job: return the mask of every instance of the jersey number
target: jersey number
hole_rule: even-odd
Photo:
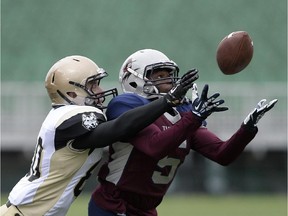
[[[36,146],[32,160],[32,165],[31,163],[30,171],[27,175],[27,176],[31,176],[27,179],[31,182],[36,179],[37,179],[41,176],[40,167],[39,169],[40,165],[41,157],[43,149],[42,144],[42,139],[40,136],[38,139],[38,142]]]
[[[28,172],[26,176],[29,176],[28,180],[31,182],[36,179],[40,178],[41,174],[40,169],[40,164],[43,148],[42,143],[42,139],[40,136],[38,139],[38,142],[36,146],[32,160],[32,162],[29,173]],[[93,165],[80,180],[74,189],[74,195],[77,197],[81,192],[83,188],[83,187],[87,180],[92,174],[94,170],[99,163],[99,161]]]
[[[152,174],[152,179],[155,184],[168,184],[173,178],[177,169],[178,165],[180,164],[180,160],[166,156],[166,157],[162,159],[158,162],[158,167],[163,171],[154,171],[153,176]],[[164,171],[168,172],[166,171],[170,168],[169,172],[165,174],[164,175]]]
[[[96,163],[87,171],[85,176],[83,176],[75,187],[74,190],[74,195],[75,197],[79,196],[82,191],[85,184],[88,178],[92,175],[94,170],[99,163],[101,161],[99,161]]]

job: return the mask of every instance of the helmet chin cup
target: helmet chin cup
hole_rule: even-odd
[[[92,106],[94,106],[96,102],[95,101],[95,100],[89,97],[85,97],[85,105]]]
[[[147,98],[158,98],[159,96],[163,96],[159,91],[158,89],[152,82],[149,81],[145,82],[145,83],[143,87],[143,91],[147,96]]]
[[[155,92],[155,87],[154,89],[155,86],[151,83],[153,82],[148,81],[144,84],[143,88],[143,92],[149,95],[150,94],[156,93]]]

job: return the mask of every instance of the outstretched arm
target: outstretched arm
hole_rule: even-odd
[[[135,147],[135,148],[149,156],[157,160],[158,160],[168,155],[170,151],[175,149],[179,147],[187,138],[188,134],[193,134],[201,126],[203,119],[197,116],[191,112],[183,113],[182,118],[177,123],[170,127],[165,130],[158,126],[160,125],[152,124],[144,129],[135,136],[128,141]]]
[[[152,123],[167,110],[170,106],[164,97],[147,104],[130,110],[124,113],[116,119],[99,124],[96,129],[92,131],[90,135],[85,137],[85,141],[91,145],[97,146],[97,148],[106,146],[115,142],[129,137],[135,134]],[[80,141],[83,142],[83,140]]]
[[[161,129],[163,125],[159,125],[153,124],[144,129],[133,138],[130,141],[138,150],[143,152],[147,155],[159,160],[168,154],[171,150],[176,148],[185,141],[188,137],[193,135],[201,125],[203,120],[205,119],[214,112],[219,112],[227,110],[229,108],[219,106],[223,104],[225,100],[216,100],[220,95],[218,92],[209,97],[208,96],[208,85],[205,85],[200,98],[198,94],[192,104],[192,108],[191,112],[187,112],[182,114],[182,118],[177,123],[165,130]],[[196,88],[192,91],[197,91]]]
[[[117,141],[125,139],[135,134],[146,127],[152,123],[170,108],[173,106],[176,106],[182,103],[184,97],[187,92],[192,86],[193,82],[198,78],[198,70],[191,70],[186,73],[180,80],[177,84],[167,95],[141,107],[136,108],[128,111],[121,115],[116,119],[99,124],[96,128],[87,135],[87,134],[79,138],[74,141],[73,146],[79,148],[98,147],[104,147]]]
[[[275,99],[266,104],[266,99],[262,99],[257,105],[253,111],[248,114],[238,131],[231,136],[227,141],[223,141],[214,134],[205,128],[201,128],[193,135],[189,141],[191,144],[191,148],[208,158],[222,165],[228,165],[234,161],[243,151],[256,135],[258,131],[257,124],[261,117],[262,118],[265,113],[272,109],[277,102],[277,99]]]
[[[234,161],[243,151],[250,141],[254,138],[257,133],[258,129],[256,128],[250,128],[242,124],[239,130],[228,139],[229,140],[223,141],[217,136],[206,128],[202,128],[198,129],[196,133],[192,136],[188,140],[192,149],[201,154],[207,158],[215,162],[224,166],[228,165]]]

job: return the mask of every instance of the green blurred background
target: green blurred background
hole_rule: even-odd
[[[162,51],[179,65],[181,74],[194,67],[200,70],[199,84],[208,83],[215,89],[220,91],[230,109],[225,115],[218,115],[211,117],[208,126],[221,137],[226,138],[236,130],[243,119],[261,98],[280,99],[275,109],[262,120],[259,133],[248,149],[230,167],[222,167],[205,159],[196,153],[192,154],[181,168],[168,194],[184,193],[192,196],[199,193],[212,194],[237,194],[241,193],[274,194],[280,195],[281,202],[281,212],[278,206],[274,204],[274,215],[282,216],[283,211],[287,213],[285,208],[287,187],[287,4],[285,0],[169,0],[26,0],[1,0],[1,192],[5,194],[9,192],[15,183],[28,171],[38,130],[50,107],[50,103],[47,97],[43,84],[47,71],[57,60],[68,55],[78,54],[88,56],[108,72],[110,76],[100,84],[119,88],[118,79],[119,68],[128,55],[142,48],[153,48]],[[254,42],[254,56],[248,67],[241,72],[232,76],[223,75],[217,65],[215,56],[218,43],[228,34],[239,30],[248,31]],[[95,174],[83,190],[89,194],[95,185]],[[267,202],[259,199],[259,207]],[[161,209],[169,209],[172,204]],[[193,213],[193,208],[186,210]],[[226,207],[223,202],[222,209]]]
[[[44,79],[47,71],[54,62],[65,56],[73,54],[81,54],[90,57],[109,72],[111,80],[117,80],[119,68],[126,57],[136,50],[143,48],[154,48],[162,51],[179,64],[183,73],[191,67],[197,67],[201,73],[201,81],[216,81],[220,80],[231,81],[235,80],[250,81],[287,81],[287,41],[287,21],[286,16],[287,4],[285,0],[270,1],[266,0],[239,0],[235,1],[227,0],[121,0],[84,0],[80,1],[72,0],[12,0],[2,0],[2,80],[35,81]],[[241,30],[248,31],[254,42],[255,51],[253,60],[247,69],[241,73],[234,76],[223,76],[217,66],[215,59],[215,53],[218,44],[223,37],[233,31]]]

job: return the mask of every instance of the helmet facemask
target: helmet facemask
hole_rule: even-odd
[[[177,81],[178,79],[179,81],[178,74],[179,70],[177,66],[176,67],[174,63],[168,62],[160,62],[162,63],[158,63],[146,66],[144,72],[144,81],[143,92],[148,95],[148,98],[153,98],[165,95],[168,92],[161,92],[158,87],[159,85],[166,84],[172,84],[172,87],[174,87]],[[168,71],[170,76],[169,77],[153,79],[152,80],[151,75],[160,71]]]
[[[107,97],[111,97],[111,99],[119,94],[116,88],[110,89],[105,91],[101,90],[101,92],[95,91],[93,90],[95,85],[100,87],[100,80],[109,75],[101,68],[99,69],[101,70],[97,75],[93,75],[87,78],[84,85],[81,84],[73,81],[69,81],[69,84],[73,85],[80,88],[84,90],[87,95],[84,99],[84,105],[93,106],[94,106],[102,110],[107,108],[107,106],[104,102],[106,101]],[[82,99],[81,100],[83,101],[83,96],[78,95],[75,97],[81,97]],[[72,104],[76,104],[78,103],[73,103],[71,100]],[[109,99],[108,102],[110,101]]]

